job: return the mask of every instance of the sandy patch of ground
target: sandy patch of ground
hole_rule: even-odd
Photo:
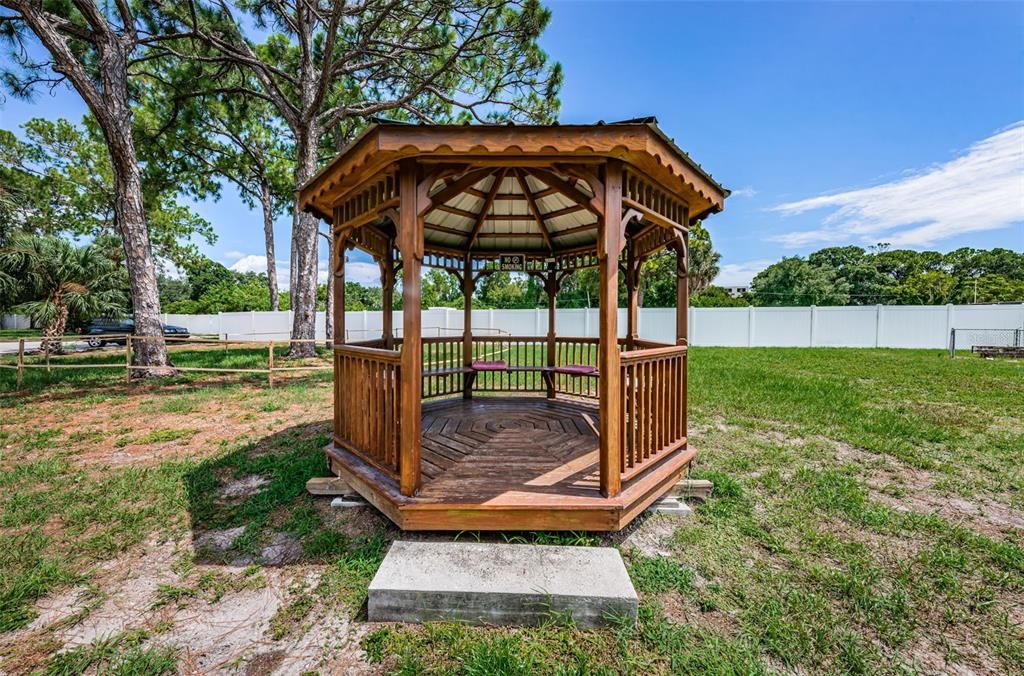
[[[145,390],[129,388],[129,395],[91,402],[86,405],[64,397],[42,397],[32,402],[30,409],[33,420],[46,422],[37,432],[53,429],[58,434],[53,441],[20,458],[18,462],[51,456],[55,449],[65,449],[70,461],[85,467],[115,467],[157,464],[166,460],[205,458],[220,449],[222,442],[241,443],[248,439],[261,439],[297,425],[323,421],[330,408],[330,385],[316,382],[303,392],[301,402],[280,402],[261,384],[253,384],[250,389],[225,391],[223,399],[206,396],[187,410],[178,411],[156,408],[153,403],[198,397],[190,386],[167,386],[158,397]],[[74,419],[75,439],[64,436],[65,420]]]
[[[324,673],[365,673],[369,668],[358,645],[364,629],[351,624],[348,609],[341,607],[324,608],[318,602],[308,619],[291,635],[276,639],[270,630],[273,618],[286,606],[295,589],[315,586],[321,567],[294,565],[262,568],[255,572],[235,566],[196,566],[184,577],[175,572],[176,564],[187,552],[187,544],[151,541],[131,553],[101,566],[89,586],[63,590],[37,603],[38,617],[29,627],[6,636],[0,644],[0,673],[26,673],[41,665],[47,655],[141,628],[149,632],[148,646],[177,648],[181,673],[208,674],[302,674],[316,669]],[[192,588],[205,572],[221,576],[228,588],[224,595],[168,597],[166,589]],[[206,542],[230,543],[234,534],[222,531],[205,534]],[[270,544],[292,550],[296,542]]]
[[[219,490],[217,494],[217,501],[223,503],[235,502],[245,498],[256,494],[271,482],[269,478],[256,475],[248,475],[230,481]]]
[[[824,437],[808,439],[790,436],[777,429],[753,433],[773,443],[794,446],[806,446],[810,441],[832,449],[834,460],[862,468],[862,476],[871,499],[897,510],[936,514],[952,522],[960,523],[990,537],[1001,539],[1008,535],[1016,539],[1024,528],[1024,511],[1009,506],[1011,496],[1001,495],[979,496],[969,499],[949,494],[936,488],[936,477],[933,472],[910,466],[889,455],[875,453]],[[740,428],[718,423],[718,431],[734,431]],[[834,462],[820,463],[808,461],[808,465],[834,466]]]
[[[702,611],[694,601],[676,591],[660,595],[659,600],[663,608],[666,618],[678,624],[685,624],[693,626],[702,626],[718,632],[724,636],[736,636],[739,632],[739,626],[735,619],[728,614],[720,610]]]
[[[105,600],[82,620],[58,632],[57,636],[66,647],[88,644],[98,639],[121,633],[137,625],[139,619],[146,616],[155,602],[160,586],[174,584],[179,579],[171,567],[181,552],[175,542],[148,542],[135,555],[118,558],[103,565],[94,581],[95,586],[105,594]]]
[[[645,513],[645,515],[635,520],[629,526],[618,533],[609,535],[610,544],[617,544],[624,550],[634,550],[647,557],[668,556],[673,556],[673,548],[670,541],[675,532],[680,526],[684,517],[669,515]]]

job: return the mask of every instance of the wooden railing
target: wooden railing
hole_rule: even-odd
[[[547,365],[547,340],[543,337],[511,336],[484,336],[473,338],[473,361],[504,361],[510,369],[506,371],[483,371],[476,374],[473,387],[473,391],[490,392],[533,392],[545,390],[545,385],[539,370]]]
[[[426,337],[422,339],[423,355],[422,398],[429,398],[461,393],[463,389],[464,378],[463,367],[463,338],[459,336],[447,336],[443,337]]]
[[[627,350],[627,341],[619,340],[620,364],[621,475],[626,481],[686,444],[686,373],[687,347],[635,340]],[[394,340],[394,349],[384,349],[384,341],[365,341],[360,344],[335,345],[335,391],[334,442],[396,479],[400,475],[401,391],[400,367],[402,340]],[[548,345],[546,337],[490,336],[472,338],[472,360],[505,361],[508,370],[476,372],[473,392],[544,392],[547,388],[543,372],[548,367]],[[461,336],[423,338],[422,398],[456,395],[462,392],[467,377]],[[555,365],[598,365],[598,338],[558,338],[555,342]],[[565,395],[597,398],[600,373],[580,376],[554,374],[555,392]]]
[[[556,338],[556,366],[578,365],[597,366],[598,362],[599,339],[583,337]],[[598,375],[575,375],[555,374],[554,379],[556,393],[582,397],[598,398]]]
[[[334,414],[334,438],[335,442],[393,477],[398,477],[401,420],[400,371],[400,352],[390,350],[345,344],[335,345]]]
[[[621,468],[623,479],[628,479],[686,442],[686,368],[687,346],[665,346],[623,352],[621,356],[621,413],[622,455]]]

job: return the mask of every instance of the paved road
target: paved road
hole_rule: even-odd
[[[66,341],[64,343],[64,348],[66,352],[80,352],[95,351],[95,349],[107,349],[111,348],[124,349],[120,346],[108,346],[108,348],[90,348],[85,340]],[[4,355],[17,354],[19,347],[18,341],[14,340],[9,342],[0,342],[0,355]],[[41,341],[37,339],[30,340],[26,339],[25,344],[26,353],[37,351],[40,347]]]

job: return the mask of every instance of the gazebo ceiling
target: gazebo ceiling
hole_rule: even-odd
[[[502,168],[483,178],[429,211],[424,218],[425,241],[430,244],[466,250],[490,251],[531,250],[541,252],[576,248],[593,244],[596,240],[597,216],[564,195],[528,169]],[[594,197],[589,186],[570,177],[555,174],[557,178],[574,186],[589,198]],[[445,188],[445,182],[437,181],[431,191],[432,196]]]
[[[653,117],[608,124],[586,125],[418,125],[379,123],[372,125],[299,190],[299,207],[339,226],[356,221],[366,210],[366,199],[381,207],[395,200],[397,192],[396,170],[400,161],[415,157],[427,179],[430,207],[423,213],[425,245],[442,249],[487,253],[508,252],[558,253],[594,247],[597,238],[598,212],[593,208],[594,186],[602,163],[610,157],[624,161],[623,203],[641,208],[648,220],[669,227],[687,227],[689,223],[721,210],[728,192],[659,130]]]

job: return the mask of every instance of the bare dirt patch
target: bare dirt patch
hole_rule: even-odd
[[[610,535],[607,539],[627,550],[631,549],[649,557],[665,556],[670,557],[673,553],[671,539],[676,530],[682,525],[682,520],[679,516],[656,514],[648,514],[637,519],[628,527],[618,533]]]
[[[358,644],[362,631],[349,622],[350,609],[339,606],[323,607],[318,600],[311,616],[293,635],[275,639],[271,630],[272,620],[289,601],[295,589],[320,578],[323,566],[282,565],[254,570],[233,566],[196,566],[183,575],[174,572],[183,555],[188,556],[188,543],[152,541],[100,567],[89,588],[79,587],[60,591],[37,603],[38,617],[31,626],[6,636],[0,642],[0,673],[29,673],[41,667],[51,654],[135,630],[148,631],[148,646],[176,648],[181,673],[204,673],[301,674],[315,669],[327,673],[362,673],[369,668]],[[205,574],[216,576],[226,588],[222,593],[199,593],[195,587]],[[206,541],[230,542],[231,533],[215,532]],[[298,544],[291,539],[283,546],[292,549]]]
[[[824,462],[808,462],[812,466],[834,467],[836,463],[855,465],[859,468],[871,499],[897,510],[938,515],[953,522],[959,522],[987,536],[1001,538],[1008,535],[1016,539],[1024,528],[1024,511],[1009,506],[1011,496],[996,494],[968,499],[953,495],[936,487],[936,475],[930,471],[910,466],[889,455],[875,453],[824,437],[815,437],[811,440],[832,449],[833,457]],[[777,429],[754,433],[779,444],[806,446],[809,439],[788,436]]]
[[[247,475],[230,481],[219,490],[217,496],[217,501],[221,503],[227,503],[236,502],[256,494],[271,482],[269,478],[256,475]]]
[[[273,535],[269,543],[260,552],[261,562],[265,565],[278,566],[298,561],[303,553],[303,546],[291,533],[279,532]]]
[[[280,390],[270,391],[260,382],[223,390],[223,394],[205,392],[199,395],[194,388],[185,385],[163,387],[158,397],[148,390],[129,388],[127,396],[113,396],[104,400],[83,402],[61,397],[41,397],[25,408],[25,415],[31,415],[39,433],[52,429],[56,436],[55,441],[19,460],[24,461],[52,456],[55,449],[62,449],[71,462],[87,468],[151,465],[167,460],[201,459],[217,452],[224,443],[237,443],[264,438],[296,425],[324,420],[329,413],[331,391],[327,384],[314,382],[302,391],[301,401],[291,401]],[[66,421],[74,419],[75,439],[63,436]],[[176,397],[192,402],[178,410],[167,404]]]
[[[728,614],[720,610],[702,611],[695,601],[675,591],[661,595],[658,599],[662,606],[666,618],[678,624],[683,624],[708,628],[720,633],[724,636],[734,636],[739,634],[739,627],[736,621]]]

